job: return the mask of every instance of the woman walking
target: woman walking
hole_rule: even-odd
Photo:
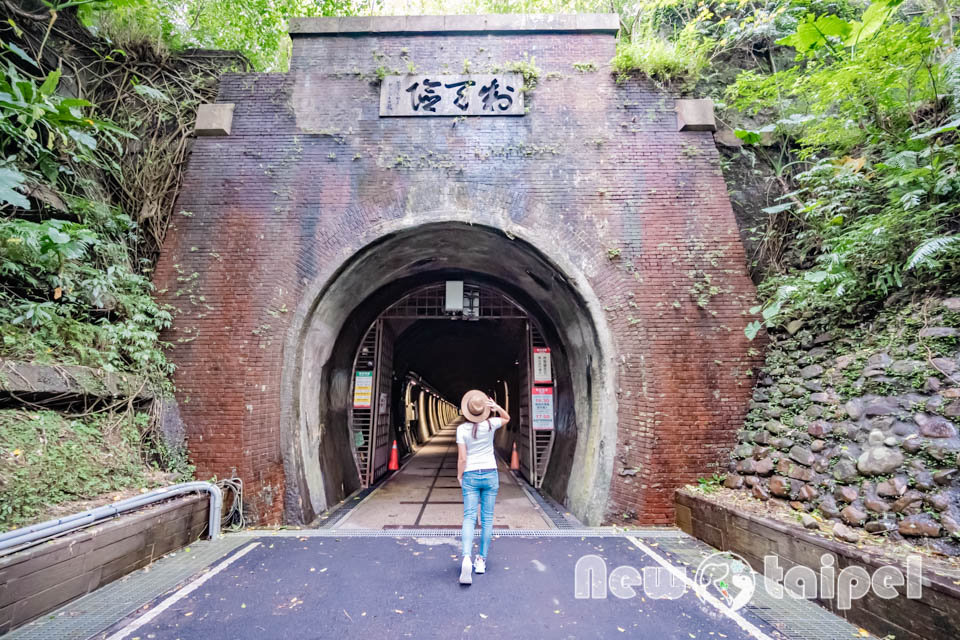
[[[485,563],[492,535],[494,506],[499,486],[499,478],[494,450],[494,435],[496,430],[510,421],[509,414],[480,390],[470,390],[463,396],[461,404],[463,419],[457,428],[456,440],[458,447],[458,481],[461,485],[464,504],[464,515],[462,527],[462,562],[459,583],[472,584],[472,571],[480,574],[485,573]],[[470,562],[473,549],[474,525],[477,519],[478,505],[480,510],[481,524],[480,548],[475,563]],[[496,412],[499,417],[490,417],[490,412]]]

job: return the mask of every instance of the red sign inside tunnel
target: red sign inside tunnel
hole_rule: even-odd
[[[532,426],[534,430],[552,430],[554,427],[554,418],[553,387],[547,387],[534,387],[532,390]]]

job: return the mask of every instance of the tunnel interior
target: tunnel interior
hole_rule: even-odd
[[[504,292],[500,283],[488,277],[452,269],[389,285],[400,293],[382,296],[390,302],[384,307],[379,295],[369,305],[380,312],[365,333],[341,339],[345,361],[353,344],[356,352],[348,378],[353,382],[348,398],[347,437],[359,482],[344,477],[344,491],[373,484],[386,473],[387,445],[396,441],[401,457],[413,453],[455,417],[460,398],[469,389],[481,389],[512,414],[510,424],[496,435],[496,445],[501,457],[507,462],[516,443],[521,461],[521,476],[536,487],[546,484],[555,500],[563,501],[571,465],[558,463],[553,472],[549,463],[555,448],[568,456],[576,444],[576,426],[569,376],[555,376],[553,361],[563,362],[558,371],[566,370],[562,348],[552,353],[549,383],[541,379],[539,388],[549,387],[553,402],[550,432],[531,432],[534,409],[529,395],[534,384],[532,351],[534,339],[542,351],[549,351],[541,321]],[[446,313],[438,303],[448,283],[458,284],[466,310]],[[365,318],[371,312],[362,304],[356,312]],[[554,417],[561,406],[564,419],[562,427]],[[339,454],[333,453],[327,458],[334,461]]]
[[[519,357],[523,347],[524,321],[516,319],[467,321],[423,320],[415,321],[398,336],[395,343],[394,370],[401,375],[407,372],[414,372],[427,381],[444,397],[455,403],[469,389],[480,389],[491,395],[504,396],[501,382],[506,380],[512,391],[509,395],[515,398],[518,381]]]
[[[593,318],[573,282],[540,252],[523,241],[488,227],[444,222],[399,232],[372,245],[332,277],[308,313],[300,354],[299,414],[303,427],[293,449],[300,448],[305,489],[316,514],[369,483],[358,448],[378,446],[372,431],[363,439],[354,431],[357,371],[376,369],[381,383],[368,400],[373,422],[386,406],[389,419],[388,442],[396,439],[403,454],[423,443],[402,433],[413,418],[407,408],[413,396],[415,413],[420,413],[420,394],[436,398],[446,409],[457,406],[464,391],[479,387],[505,406],[514,419],[496,439],[501,456],[509,461],[510,446],[532,425],[531,372],[534,342],[550,354],[553,424],[549,463],[539,476],[539,487],[585,522],[599,521],[597,491],[604,492],[609,482],[603,431],[616,426],[608,420],[616,400],[599,407],[596,388],[606,372]],[[401,301],[424,288],[441,287],[454,280],[506,299],[521,312],[469,318],[464,315],[414,317],[390,311]],[[376,327],[379,342],[375,353],[369,351],[371,331]],[[375,354],[380,360],[360,361]]]

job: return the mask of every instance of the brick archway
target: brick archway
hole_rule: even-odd
[[[391,283],[405,283],[453,269],[496,280],[516,291],[538,309],[543,318],[563,320],[551,325],[565,348],[562,364],[572,381],[570,428],[576,429],[575,443],[567,453],[575,473],[564,476],[562,491],[572,511],[586,522],[599,523],[603,518],[610,484],[616,428],[615,362],[612,340],[592,290],[584,276],[562,256],[547,256],[533,233],[525,229],[507,235],[495,228],[448,220],[452,217],[438,212],[425,218],[433,221],[409,226],[409,220],[379,224],[379,238],[356,252],[346,263],[336,266],[329,278],[310,287],[296,313],[285,349],[283,388],[298,388],[298,392],[283,397],[283,451],[286,482],[285,520],[306,521],[348,491],[349,483],[331,457],[324,458],[323,451],[340,450],[341,461],[347,447],[345,417],[347,380],[344,376],[342,355],[352,354],[361,329],[396,296]],[[568,262],[563,269],[557,263]]]

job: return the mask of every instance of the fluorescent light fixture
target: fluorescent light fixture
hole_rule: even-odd
[[[445,302],[445,312],[463,312],[463,281],[446,281]]]

